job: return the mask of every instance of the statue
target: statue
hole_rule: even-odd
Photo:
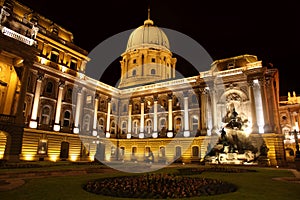
[[[235,109],[234,107],[230,116],[230,120],[228,124],[225,126],[228,128],[234,129],[236,128],[240,130],[242,126],[241,122],[240,122],[236,119],[238,119],[237,115],[238,117],[238,114]]]
[[[35,39],[37,35],[39,28],[36,26],[34,26],[38,24],[36,23],[32,25],[31,34],[31,39]]]

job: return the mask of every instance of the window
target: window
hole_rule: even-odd
[[[161,118],[160,121],[160,129],[166,128],[166,119],[165,118]]]
[[[78,69],[77,68],[77,61],[72,59],[71,58],[70,68],[74,70]]]
[[[44,155],[42,154],[47,154],[47,140],[40,140],[38,146],[38,154]]]
[[[178,132],[182,131],[182,121],[180,117],[177,117],[175,120],[175,129],[176,133],[180,133]]]
[[[122,158],[125,154],[125,147],[120,147],[119,152],[121,154],[119,154]]]
[[[123,121],[122,124],[121,129],[121,133],[124,134],[126,133],[127,126],[127,122],[125,121]]]
[[[176,146],[175,151],[175,157],[177,158],[181,157],[182,151],[181,152],[181,147],[180,146]]]
[[[150,154],[150,150],[151,151],[150,147],[145,147],[145,155],[147,158]]]
[[[155,75],[156,74],[156,70],[155,69],[151,69],[151,75]]]
[[[70,111],[66,111],[64,112],[63,125],[65,127],[69,127],[70,123],[70,115],[71,117]]]
[[[198,102],[197,97],[194,93],[192,96],[192,102],[193,104],[197,104]]]
[[[193,116],[192,119],[192,130],[194,130],[194,131],[198,129],[198,117],[197,116]]]
[[[53,62],[58,62],[59,56],[59,55],[58,51],[55,50],[51,51],[50,61],[51,60]]]
[[[132,72],[132,76],[136,76],[136,70],[133,70]]]
[[[100,132],[104,132],[104,119],[102,118],[101,117],[98,121],[98,129]]]
[[[91,95],[87,95],[86,98],[86,104],[91,104],[92,102],[92,96]]]
[[[152,131],[152,123],[151,119],[147,119],[146,122],[146,133],[150,134]]]
[[[193,146],[192,149],[192,156],[195,157],[199,157],[199,147],[197,146]]]
[[[66,100],[72,100],[72,88],[68,88],[66,92]]]
[[[155,60],[157,59],[153,58],[152,57],[151,62],[155,63],[157,61]]]
[[[133,120],[133,132],[134,134],[138,134],[139,126],[139,121],[135,120],[134,122]]]
[[[115,112],[116,112],[116,104],[114,102],[112,105],[112,111]]]
[[[123,112],[127,112],[127,105],[125,103],[123,106]]]
[[[86,114],[84,117],[83,122],[83,130],[85,131],[89,131],[90,129],[90,115]]]
[[[137,151],[137,147],[132,147],[132,156],[135,156]]]
[[[44,106],[42,110],[41,123],[42,124],[49,125],[50,121],[50,111],[51,111],[49,106]]]
[[[136,64],[136,59],[133,59],[133,63]]]
[[[48,93],[52,93],[53,91],[53,83],[49,81],[48,80],[46,87],[46,92]]]
[[[116,125],[114,121],[113,122],[112,120],[110,129],[111,131],[110,130],[111,134],[117,133],[116,132]]]
[[[159,157],[165,157],[165,147],[160,147],[159,150]]]
[[[113,146],[111,148],[111,156],[115,156],[116,154],[116,148],[117,147]]]

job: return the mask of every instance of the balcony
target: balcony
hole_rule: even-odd
[[[8,28],[4,27],[1,27],[0,25],[0,29],[2,33],[3,34],[9,37],[17,40],[26,44],[30,46],[34,45],[36,42],[36,41],[27,37],[12,30]]]
[[[0,123],[13,124],[15,123],[15,118],[17,117],[14,116],[2,114],[0,114]]]

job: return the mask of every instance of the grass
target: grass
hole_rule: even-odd
[[[206,196],[194,198],[187,198],[190,200],[198,199],[203,200],[211,200],[215,199],[222,200],[238,200],[242,199],[247,200],[274,200],[299,199],[300,193],[300,184],[290,182],[286,182],[274,180],[271,178],[280,177],[293,177],[294,175],[289,171],[284,169],[264,168],[250,168],[256,170],[256,172],[226,173],[227,172],[204,172],[200,174],[192,175],[196,176],[223,180],[234,184],[238,186],[238,190],[236,192],[213,196]],[[26,179],[26,184],[13,190],[0,192],[0,200],[24,200],[22,199],[30,200],[75,200],[80,199],[88,200],[111,199],[115,199],[126,200],[126,198],[119,198],[103,196],[90,193],[87,192],[82,189],[82,185],[86,183],[87,181],[105,177],[129,175],[128,173],[115,171],[117,173],[99,173],[74,176],[60,177],[38,178]],[[166,168],[156,171],[158,172],[174,172],[177,168]],[[64,166],[59,166],[64,169]]]

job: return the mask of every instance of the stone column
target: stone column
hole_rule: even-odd
[[[98,120],[98,109],[99,101],[99,97],[96,93],[95,95],[95,99],[94,108],[94,113],[93,128],[93,136],[97,136],[98,134],[97,128]]]
[[[256,104],[254,96],[254,85],[253,80],[248,80],[248,84],[250,95],[250,100],[252,120],[252,133],[258,133],[258,126],[256,116]]]
[[[61,126],[60,125],[61,108],[62,104],[62,98],[64,86],[65,85],[61,82],[60,81],[59,87],[58,96],[56,108],[55,119],[53,129],[55,131],[60,131]]]
[[[158,100],[157,102],[157,97],[154,97],[154,108],[153,123],[153,132],[152,136],[153,138],[157,138],[158,136],[158,126],[157,111],[158,107],[157,106]]]
[[[167,137],[173,137],[173,125],[172,121],[173,123],[172,107],[173,106],[172,103],[172,96],[171,94],[167,95],[169,96],[168,99],[168,128]]]
[[[188,137],[190,136],[189,123],[189,114],[188,99],[188,92],[184,92],[184,137]]]
[[[77,95],[76,106],[75,113],[74,124],[73,133],[74,133],[78,134],[80,130],[79,124],[81,112],[82,108],[81,110],[82,104],[82,99],[83,101],[82,92],[83,88],[78,88]]]
[[[38,109],[40,97],[41,91],[41,87],[43,76],[44,75],[39,75],[38,79],[37,79],[35,92],[33,105],[32,109],[31,118],[29,125],[30,128],[37,128],[37,123],[38,125],[37,119]]]
[[[274,79],[273,77],[267,77],[266,80],[266,88],[268,96],[268,100],[269,100],[268,104],[270,113],[270,125],[272,130],[270,131],[277,133],[281,133],[280,122],[280,118],[278,114],[279,106],[278,108],[279,103],[278,102],[279,100],[273,83]]]
[[[129,102],[128,109],[128,127],[127,138],[130,139],[131,138],[132,126],[131,128],[132,122],[132,115],[131,117],[132,113],[132,102]]]
[[[111,107],[111,100],[109,97],[107,107],[107,113],[106,128],[106,138],[110,138],[110,131],[109,133],[110,129],[110,121]]]
[[[16,122],[19,123],[24,123],[24,117],[25,117],[23,112],[24,108],[24,104],[27,90],[29,69],[27,68],[32,65],[27,62],[24,61],[23,64],[23,70],[22,77],[21,82],[22,80],[20,95],[18,101],[17,110],[15,114],[16,116]]]
[[[211,99],[211,107],[212,123],[212,128],[211,133],[212,135],[216,135],[218,134],[217,125],[218,124],[217,121],[216,111],[217,113],[216,105],[217,107],[216,102],[216,93],[214,85],[211,83],[209,88],[211,92],[210,91]]]
[[[202,135],[206,135],[208,134],[207,129],[208,131],[208,105],[207,107],[208,103],[208,92],[206,88],[202,88],[204,89],[201,89],[201,105],[200,109],[201,113],[200,118],[201,116],[200,120],[201,126],[201,133]]]
[[[141,105],[140,109],[141,107],[140,116],[140,129],[139,138],[144,138],[144,100],[142,97],[141,101]]]
[[[269,108],[268,109],[269,99],[267,98],[266,89],[266,82],[264,78],[263,78],[259,79],[259,81],[261,90],[262,104],[264,116],[264,121],[265,123],[264,128],[264,132],[266,133],[271,132],[273,131],[271,126],[270,125]]]

